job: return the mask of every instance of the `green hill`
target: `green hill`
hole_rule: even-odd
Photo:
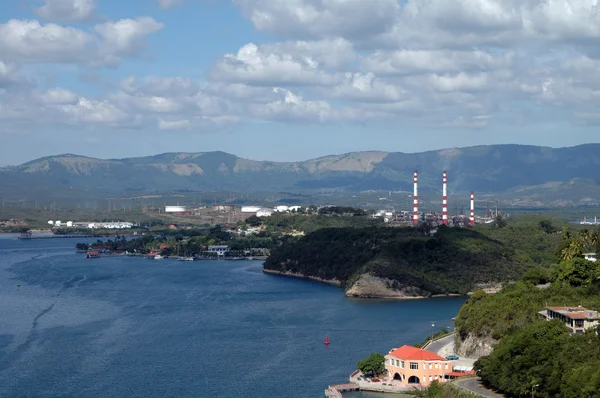
[[[410,291],[405,295],[465,294],[479,284],[496,283],[518,278],[532,262],[523,261],[515,249],[474,230],[442,227],[433,237],[424,236],[415,228],[373,227],[361,229],[354,228],[320,229],[296,241],[288,241],[273,251],[263,266],[266,270],[296,274],[328,280],[338,280],[345,289],[351,289],[364,274],[383,280],[388,291]]]

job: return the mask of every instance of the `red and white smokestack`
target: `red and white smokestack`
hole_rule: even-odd
[[[414,172],[414,183],[413,204],[413,225],[417,225],[419,221],[418,202],[418,173],[416,169]]]
[[[443,170],[443,188],[442,209],[442,222],[444,225],[448,225],[448,221],[447,202],[447,172]]]
[[[473,227],[475,223],[475,219],[474,200],[474,192],[471,192],[470,195],[470,218],[469,218],[471,227],[472,225]]]

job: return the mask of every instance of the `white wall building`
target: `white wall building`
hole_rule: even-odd
[[[289,206],[283,205],[278,205],[280,206],[277,206],[273,209],[277,212],[288,212],[289,210]]]
[[[244,213],[254,213],[258,212],[261,208],[260,206],[242,206],[241,208],[241,212]]]
[[[584,253],[583,255],[585,259],[590,261],[595,262],[597,261],[597,257],[596,253]]]
[[[183,213],[188,211],[187,207],[186,206],[182,206],[176,205],[178,206],[165,206],[165,213]]]
[[[208,251],[212,253],[217,253],[218,256],[224,256],[226,252],[229,252],[230,250],[229,246],[225,245],[210,245],[212,246],[208,246]]]

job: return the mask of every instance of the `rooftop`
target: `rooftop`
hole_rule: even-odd
[[[560,314],[570,319],[600,319],[597,311],[591,310],[581,306],[574,307],[562,306],[547,306],[546,309]]]
[[[387,355],[389,355],[400,359],[409,360],[414,360],[437,361],[446,361],[446,359],[438,355],[428,351],[418,348],[411,346],[405,345],[401,347],[393,350]]]

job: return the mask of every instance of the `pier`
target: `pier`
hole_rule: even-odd
[[[328,389],[325,390],[325,398],[343,398],[342,393],[350,391],[359,391],[359,385],[355,383],[347,383],[345,384],[337,384],[328,386]]]

